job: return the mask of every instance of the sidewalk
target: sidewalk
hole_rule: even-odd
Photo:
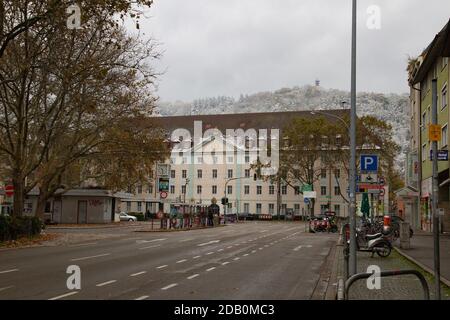
[[[399,243],[394,244],[401,254],[432,274],[434,270],[434,250],[433,235],[430,233],[426,233],[422,231],[415,231],[413,237],[411,238],[410,249],[400,249]],[[447,235],[440,235],[440,262],[441,277],[445,284],[450,285],[450,235],[446,234]]]
[[[420,283],[417,277],[410,275],[381,278],[381,290],[369,290],[366,284],[366,280],[360,280],[353,284],[349,291],[349,300],[423,300],[423,291]],[[364,252],[358,252],[357,257],[358,273],[363,273],[367,272],[367,267],[371,265],[375,265],[380,267],[381,271],[385,271],[414,269],[420,271],[425,277],[428,283],[430,294],[430,298],[434,299],[434,278],[419,267],[404,257],[394,250],[388,258],[379,258],[376,254],[372,259],[370,253]],[[344,273],[344,267],[343,246],[338,246],[337,269],[338,279],[343,277]],[[442,300],[450,300],[450,288],[442,284],[441,289],[441,294]]]

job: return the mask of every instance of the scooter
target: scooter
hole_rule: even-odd
[[[392,249],[391,237],[392,239],[392,231],[389,227],[385,227],[381,233],[370,235],[364,235],[361,231],[357,229],[356,236],[357,251],[366,252],[371,252],[373,257],[375,253],[379,256],[384,258],[390,256]],[[346,249],[347,250],[349,249],[350,239],[347,242],[348,245]]]

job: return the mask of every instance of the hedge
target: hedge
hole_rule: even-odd
[[[5,241],[16,240],[21,237],[31,237],[40,234],[44,226],[39,218],[35,217],[16,217],[6,216],[0,215],[0,241]]]

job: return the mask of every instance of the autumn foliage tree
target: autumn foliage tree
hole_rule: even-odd
[[[128,181],[142,178],[156,160],[164,158],[166,150],[162,132],[156,128],[133,126],[133,122],[151,114],[155,101],[153,84],[156,76],[149,63],[160,56],[152,40],[144,40],[128,35],[117,20],[118,16],[133,12],[132,1],[118,0],[104,0],[80,1],[83,17],[81,29],[68,29],[66,9],[71,2],[54,0],[40,1],[11,0],[2,2],[0,9],[0,120],[0,153],[6,178],[10,178],[15,188],[14,213],[19,216],[23,211],[24,196],[36,186],[40,190],[37,213],[42,214],[47,200],[61,187],[67,188],[79,185],[90,179],[103,186],[119,189],[125,184],[125,174]],[[150,5],[152,1],[133,1],[138,5]]]

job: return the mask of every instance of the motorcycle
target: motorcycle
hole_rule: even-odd
[[[392,249],[392,241],[393,233],[390,227],[385,227],[381,233],[373,234],[371,235],[365,234],[359,229],[356,230],[356,239],[357,251],[364,252],[371,252],[373,257],[375,253],[380,257],[384,258],[390,256]],[[348,237],[347,241],[346,252],[344,253],[348,254],[349,252],[350,239]]]

